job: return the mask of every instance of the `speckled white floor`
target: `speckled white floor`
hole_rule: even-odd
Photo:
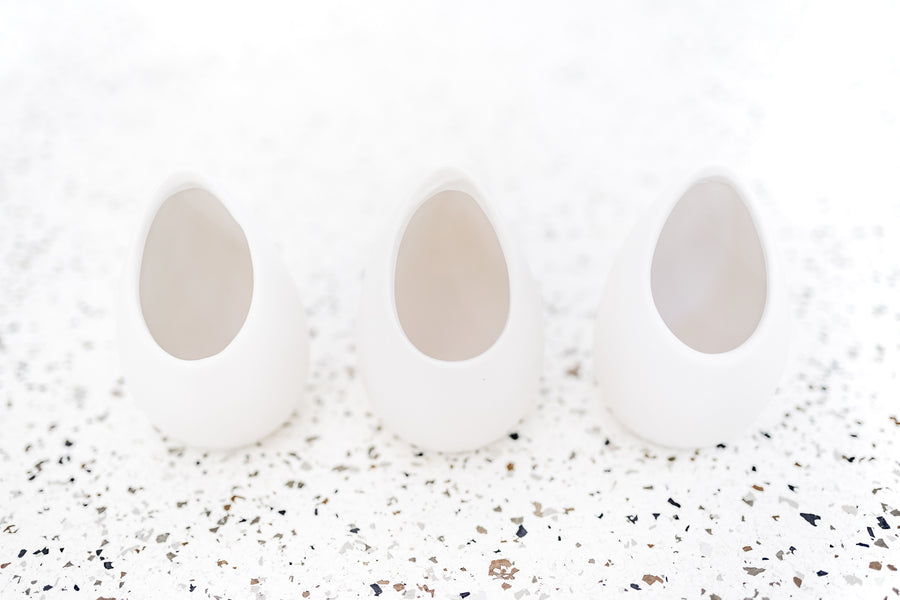
[[[679,7],[646,2],[549,8],[517,3],[312,3],[302,8],[193,6],[154,1],[141,7],[95,1],[60,5],[32,2],[0,3],[0,597],[19,597],[397,598],[716,597],[894,598],[900,594],[900,385],[897,380],[900,351],[900,50],[897,3],[841,7],[759,1],[719,11],[711,2]],[[783,249],[796,317],[794,356],[778,394],[744,436],[716,448],[681,453],[649,446],[623,431],[604,408],[590,369],[592,319],[605,273],[630,226],[660,194],[709,162],[729,165],[757,195]],[[519,236],[545,298],[547,345],[543,387],[537,411],[510,436],[481,451],[453,456],[423,454],[380,429],[354,371],[353,331],[362,265],[369,244],[391,211],[427,170],[448,163],[464,167],[488,187]],[[226,453],[181,449],[155,432],[134,407],[115,360],[112,298],[122,261],[150,193],[171,171],[193,168],[256,206],[302,290],[313,332],[309,400],[280,431],[252,447]]]

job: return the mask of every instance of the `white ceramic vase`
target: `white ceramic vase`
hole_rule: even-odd
[[[235,447],[259,440],[286,420],[302,396],[308,370],[308,331],[301,301],[287,271],[269,241],[235,203],[215,194],[197,177],[179,176],[164,185],[151,205],[126,266],[119,302],[119,343],[122,367],[130,393],[164,434],[190,445],[213,448]]]
[[[359,365],[372,402],[383,423],[396,434],[422,448],[441,451],[464,451],[484,445],[507,433],[530,409],[536,395],[543,359],[543,323],[539,294],[525,262],[510,239],[502,223],[481,192],[467,177],[450,170],[433,175],[394,220],[381,244],[376,248],[366,273],[359,316]]]
[[[672,447],[703,447],[728,440],[748,427],[774,393],[787,357],[790,319],[787,294],[777,254],[759,214],[744,190],[722,171],[707,171],[671,197],[664,198],[635,227],[621,249],[609,275],[597,317],[595,347],[596,373],[607,405],[625,426],[649,441]]]

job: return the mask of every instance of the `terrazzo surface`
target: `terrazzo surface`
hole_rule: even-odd
[[[230,8],[217,5],[0,3],[0,508],[0,598],[525,598],[649,596],[699,598],[892,598],[900,596],[900,383],[900,191],[900,50],[897,5],[863,4],[850,11],[825,4],[755,3],[723,11],[703,2],[677,8],[646,2],[556,9],[518,4],[331,4],[327,6]],[[658,197],[710,162],[730,166],[755,195],[784,257],[794,317],[792,356],[777,394],[743,436],[695,451],[671,451],[633,437],[605,410],[591,367],[592,323],[605,275],[628,229]],[[481,451],[451,455],[421,452],[382,429],[355,371],[355,317],[365,254],[391,213],[428,170],[450,163],[466,169],[485,185],[517,235],[542,290],[546,320],[545,368],[536,410],[505,437]],[[116,358],[113,299],[122,265],[148,198],[167,175],[186,168],[197,170],[260,213],[302,293],[312,331],[309,394],[288,423],[258,444],[228,452],[193,450],[161,436],[134,405]]]

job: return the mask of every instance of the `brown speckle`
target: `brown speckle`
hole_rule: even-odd
[[[513,567],[513,563],[507,559],[495,559],[490,562],[488,575],[496,579],[509,580],[513,580],[515,573],[519,571],[517,568]]]

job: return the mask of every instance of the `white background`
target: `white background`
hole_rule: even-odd
[[[220,3],[6,2],[0,4],[0,595],[87,597],[369,597],[377,584],[385,597],[558,597],[596,592],[695,597],[895,597],[900,586],[898,395],[900,171],[900,10],[896,3],[566,3],[320,3],[224,7]],[[631,224],[660,196],[709,163],[729,166],[756,196],[785,258],[796,323],[792,360],[779,393],[742,438],[694,453],[650,447],[621,429],[604,407],[590,369],[592,320],[606,272]],[[517,428],[520,435],[467,455],[424,455],[380,429],[354,371],[353,330],[362,267],[369,245],[393,210],[429,171],[449,163],[467,170],[486,187],[515,230],[543,291],[548,349],[538,410]],[[309,400],[283,429],[254,447],[223,454],[179,448],[153,430],[133,404],[116,365],[112,300],[122,263],[148,199],[165,177],[184,168],[197,171],[258,210],[302,291],[313,333]],[[507,559],[517,571],[507,580],[488,572],[494,559]],[[814,528],[799,513],[822,516]]]

